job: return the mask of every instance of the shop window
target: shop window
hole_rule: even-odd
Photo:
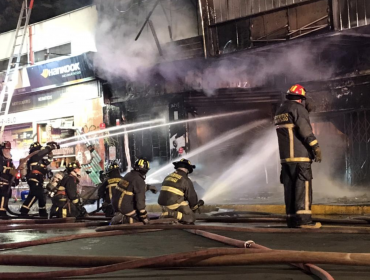
[[[45,61],[46,60],[56,58],[62,56],[70,55],[71,53],[71,43],[67,43],[69,44],[65,44],[58,46],[42,50],[34,53],[35,58],[35,62]]]
[[[21,56],[19,67],[28,66],[28,56],[29,55],[25,54]],[[0,72],[4,71],[5,72],[6,72],[8,65],[9,58],[5,60],[1,60],[0,63]],[[16,62],[16,58],[15,59],[14,57],[13,62]]]
[[[0,63],[0,72],[5,71],[7,70],[8,64],[9,59],[5,59],[7,60],[1,60]]]

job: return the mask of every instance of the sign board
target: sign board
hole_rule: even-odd
[[[111,161],[116,160],[116,147],[114,146],[110,146],[109,149],[109,160]]]
[[[9,113],[21,112],[49,106],[57,105],[76,102],[90,99],[99,97],[99,92],[98,88],[97,81],[91,81],[82,84],[65,87],[58,88],[51,90],[47,90],[40,93],[23,94],[19,95],[13,95],[11,103],[9,109]]]
[[[27,72],[29,79],[30,83],[30,87],[28,90],[34,91],[39,90],[44,90],[57,87],[73,84],[85,81],[89,79],[93,79],[95,75],[94,72],[92,63],[89,58],[89,52],[81,55],[77,56],[70,57],[65,59],[54,61],[49,62],[44,64],[32,66],[27,68]]]

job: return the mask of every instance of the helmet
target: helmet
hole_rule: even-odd
[[[29,150],[30,148],[30,153],[31,153],[33,152],[41,149],[41,146],[39,142],[33,142],[35,143],[31,144]]]
[[[118,170],[120,167],[119,163],[115,161],[112,161],[109,166],[108,169],[107,173],[108,172],[110,172],[114,170]]]
[[[0,144],[0,149],[11,149],[11,142],[7,141],[5,141]]]
[[[11,159],[12,155],[11,157],[10,151],[11,147],[11,143],[9,141],[5,141],[0,144],[0,154],[4,157],[8,159]],[[7,150],[5,152],[5,149],[9,149]]]
[[[68,162],[66,169],[67,172],[69,173],[73,171],[75,169],[81,169],[81,165],[80,165],[79,161],[74,161],[69,163]]]
[[[134,166],[134,170],[139,171],[141,174],[146,175],[146,173],[150,170],[149,165],[149,161],[148,161],[144,158],[140,158],[135,162]]]
[[[304,87],[298,84],[294,85],[287,91],[287,96],[296,96],[301,98],[302,99],[306,99],[306,91]]]
[[[190,175],[196,167],[195,165],[192,165],[190,161],[186,159],[181,159],[181,160],[177,162],[173,162],[175,169],[182,168],[186,168],[189,172]]]

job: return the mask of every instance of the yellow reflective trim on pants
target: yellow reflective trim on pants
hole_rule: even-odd
[[[295,213],[297,214],[307,214],[311,215],[312,213],[312,211],[310,210],[300,210]]]
[[[5,209],[4,208],[5,197],[2,197],[1,202],[0,210],[7,210]]]
[[[27,206],[29,206],[27,208],[29,209],[32,205],[33,203],[36,198],[37,197],[33,197],[31,201]]]
[[[291,158],[281,159],[281,163],[296,162],[311,162],[313,161],[309,158],[305,157],[294,157],[296,158]]]
[[[310,146],[314,146],[314,145],[318,144],[318,141],[316,140],[313,141],[309,143]]]
[[[62,209],[62,217],[65,218],[67,217],[67,209]]]
[[[181,212],[177,212],[177,218],[176,216],[177,220],[181,221],[180,220],[182,219],[183,215]]]
[[[79,201],[78,197],[77,199],[73,200],[72,201],[73,204],[75,204],[79,202]]]
[[[180,190],[176,188],[168,186],[162,186],[161,190],[171,192],[180,196],[184,196],[184,192],[183,192]]]
[[[305,181],[305,210],[309,210],[309,181]]]
[[[178,204],[175,204],[167,206],[164,206],[167,208],[171,210],[175,210],[181,206],[187,206],[188,204],[188,202],[186,201],[181,202],[180,204],[176,203]]]
[[[126,214],[123,215],[130,217],[128,216],[132,216],[137,212],[134,210]]]

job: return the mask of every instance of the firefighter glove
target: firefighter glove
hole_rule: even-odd
[[[149,190],[154,194],[156,194],[158,191],[156,187],[151,185],[147,185],[147,192]]]
[[[13,169],[9,169],[9,174],[15,177],[17,176],[18,172],[17,170],[12,168]]]
[[[315,162],[319,162],[319,164],[322,160],[322,156],[321,149],[319,146],[316,146],[313,151],[314,151],[315,158]]]

